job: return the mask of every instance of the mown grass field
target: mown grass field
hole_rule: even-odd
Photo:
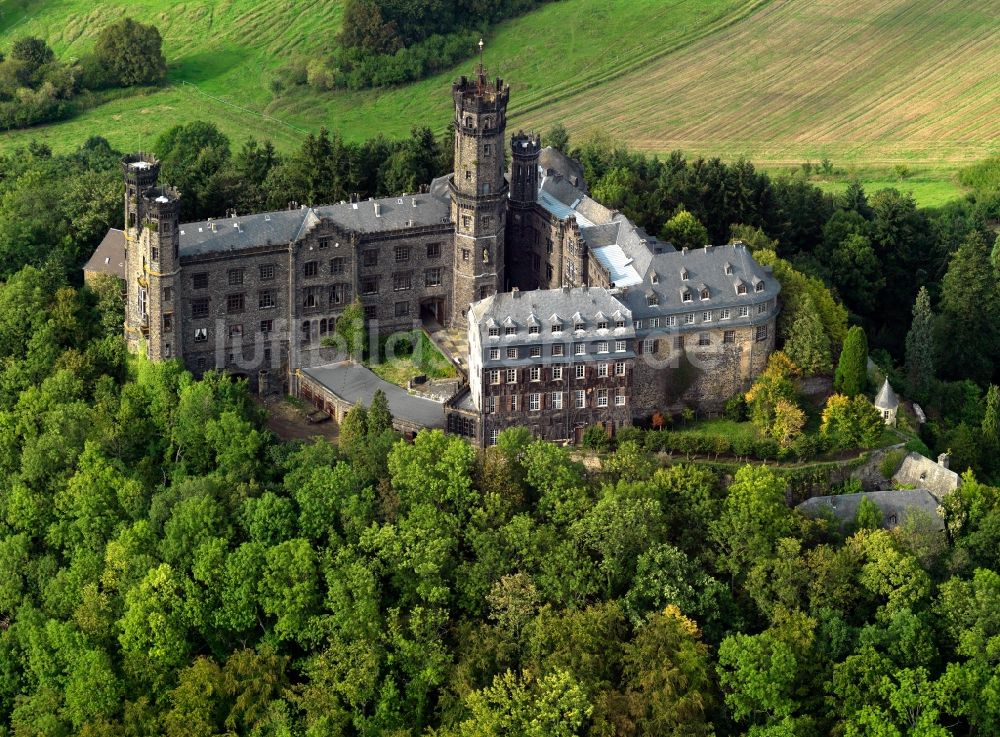
[[[499,27],[487,45],[486,64],[511,82],[511,127],[544,129],[561,120],[575,137],[600,128],[640,149],[749,158],[771,170],[826,159],[877,187],[887,182],[913,193],[922,204],[937,204],[961,193],[953,171],[1000,150],[1000,122],[995,101],[1000,97],[1000,6],[993,0],[560,0]],[[62,57],[83,54],[101,26],[125,13],[160,26],[170,67],[169,86],[109,102],[68,122],[0,135],[0,151],[38,138],[58,150],[72,149],[89,135],[102,134],[120,148],[146,147],[168,126],[197,119],[213,120],[237,143],[250,134],[271,139],[286,151],[324,124],[354,141],[380,133],[402,137],[417,123],[443,130],[450,118],[449,82],[473,63],[403,88],[379,91],[320,93],[302,87],[274,98],[268,86],[277,68],[295,54],[314,54],[329,46],[340,25],[341,0],[134,0],[9,0],[0,3],[0,49],[26,33],[46,37]],[[911,176],[894,182],[891,169],[905,163]],[[824,184],[836,190],[844,178]]]

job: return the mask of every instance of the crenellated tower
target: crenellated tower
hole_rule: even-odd
[[[536,201],[537,197],[539,178],[539,158],[541,150],[541,140],[537,134],[520,131],[511,137],[511,162],[510,203],[513,208],[523,209],[532,207]]]
[[[157,361],[183,356],[181,337],[178,289],[180,285],[179,228],[180,194],[175,188],[157,186],[160,164],[149,154],[134,154],[124,157],[123,164],[125,187],[125,259],[127,300],[125,323],[126,339],[131,350],[138,351],[143,344],[149,358]]]
[[[489,80],[480,62],[473,78],[462,77],[453,86],[455,117],[454,171],[450,182],[451,200],[451,216],[456,228],[454,263],[453,323],[461,324],[471,302],[487,297],[505,288],[504,241],[508,192],[504,163],[505,127],[509,88],[501,79]]]

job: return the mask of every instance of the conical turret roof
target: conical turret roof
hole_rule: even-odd
[[[874,402],[876,408],[881,409],[896,409],[899,403],[898,398],[886,378]]]

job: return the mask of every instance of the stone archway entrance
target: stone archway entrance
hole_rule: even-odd
[[[421,301],[420,306],[420,317],[422,322],[427,323],[436,323],[442,326],[445,324],[447,317],[445,310],[445,299],[442,297],[433,297]]]

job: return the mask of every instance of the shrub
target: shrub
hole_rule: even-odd
[[[902,449],[895,449],[886,453],[882,459],[879,466],[880,472],[885,479],[891,479],[899,468],[907,452]]]
[[[585,430],[583,437],[583,446],[595,450],[604,450],[611,444],[606,429],[601,425],[592,425]]]
[[[736,422],[743,422],[748,419],[747,406],[744,393],[738,393],[727,400],[724,406],[723,416],[727,419]]]

